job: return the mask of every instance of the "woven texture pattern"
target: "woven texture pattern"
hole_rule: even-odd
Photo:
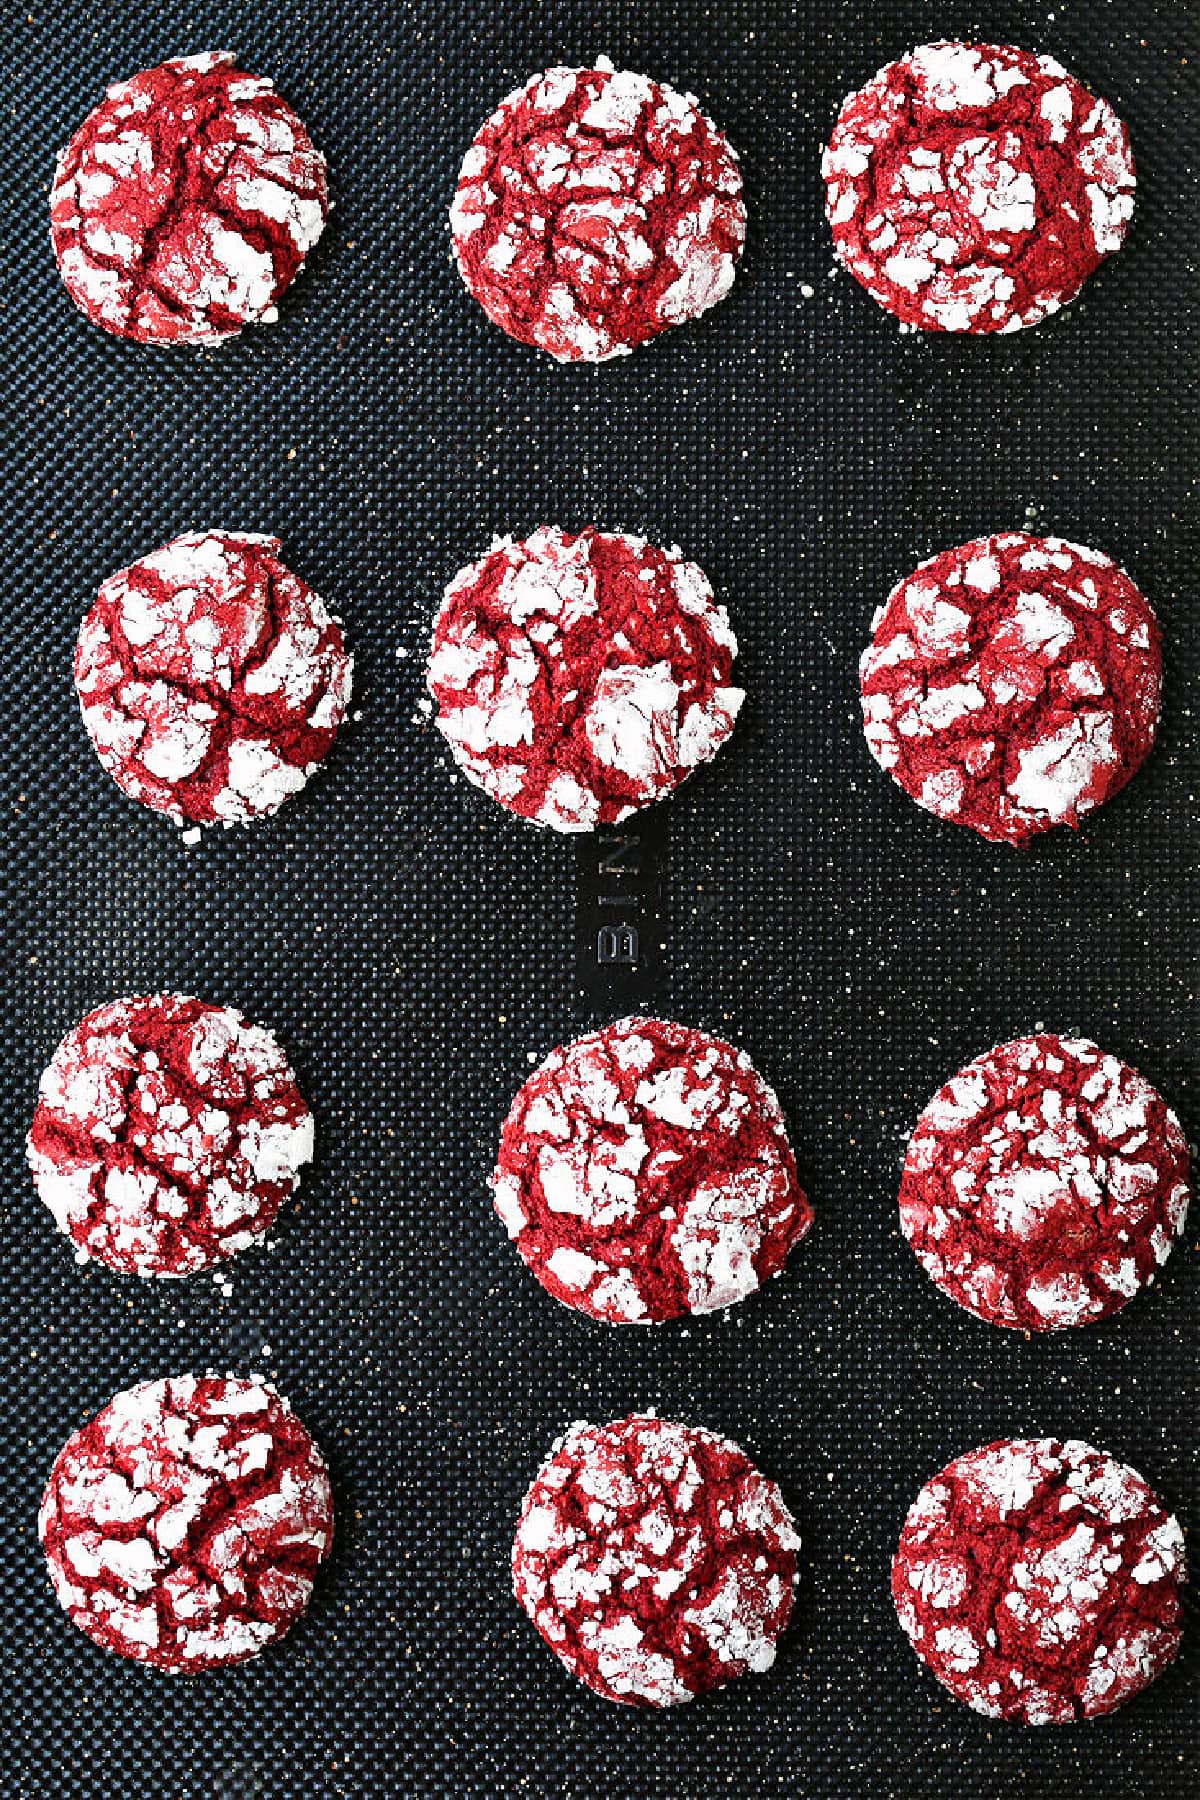
[[[6,415],[0,879],[7,937],[0,1145],[0,1608],[6,1701],[3,1792],[26,1798],[124,1793],[192,1800],[391,1794],[930,1800],[943,1796],[1183,1795],[1195,1725],[1196,1641],[1152,1692],[1100,1727],[1036,1732],[992,1725],[956,1705],[917,1664],[891,1612],[887,1569],[907,1505],[954,1454],[1001,1435],[1080,1435],[1135,1465],[1183,1519],[1194,1518],[1195,1230],[1152,1290],[1105,1324],[1036,1341],[979,1325],[936,1293],[900,1237],[895,1200],[905,1135],[934,1088],[980,1049],[1038,1026],[1090,1035],[1145,1071],[1195,1128],[1196,628],[1194,284],[1197,48],[1178,4],[771,4],[764,0],[561,3],[67,4],[6,9],[7,102],[0,131]],[[502,1115],[532,1063],[605,1009],[577,998],[574,848],[507,816],[451,776],[438,736],[417,717],[424,643],[442,584],[501,531],[594,522],[678,544],[705,569],[738,630],[747,706],[730,745],[664,809],[656,1005],[743,1045],[782,1099],[818,1223],[779,1281],[726,1316],[650,1331],[605,1329],[559,1307],[529,1278],[493,1218],[485,1184]],[[859,729],[856,664],[875,607],[897,578],[939,547],[1011,526],[1089,541],[1124,562],[1161,614],[1168,682],[1160,744],[1143,773],[1084,830],[1004,853],[921,812],[872,764]],[[1132,128],[1141,184],[1131,240],[1062,317],[1000,342],[905,336],[832,262],[817,165],[842,95],[916,40],[981,34],[1051,52],[1113,101]],[[340,1534],[310,1616],[284,1644],[241,1670],[175,1683],[100,1653],[57,1610],[36,1544],[35,1510],[55,1452],[74,1427],[134,1380],[211,1367],[272,1375],[329,1456]],[[532,70],[601,53],[696,92],[743,155],[751,238],[732,297],[702,320],[600,370],[559,368],[491,328],[449,264],[446,215],[461,154],[487,111]],[[518,1502],[539,1461],[567,1422],[649,1408],[732,1435],[782,1488],[804,1534],[798,1611],[774,1672],[664,1716],[632,1716],[589,1695],[558,1668],[509,1598],[507,1559]],[[209,1278],[152,1286],[76,1265],[28,1183],[21,1152],[39,1074],[66,1028],[110,995],[175,988],[234,1005],[278,1032],[318,1120],[317,1161],[265,1250],[231,1265],[231,1297]],[[69,668],[79,621],[106,574],[182,531],[215,526],[280,534],[285,558],[346,622],[361,711],[305,793],[251,831],[219,833],[192,851],[102,774],[78,721]],[[226,45],[279,84],[329,158],[336,211],[276,324],[212,352],[141,351],[88,327],[56,280],[45,209],[55,152],[112,80],[173,54]]]

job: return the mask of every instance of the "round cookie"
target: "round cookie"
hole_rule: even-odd
[[[677,549],[660,550],[641,538],[589,529],[574,536],[546,526],[522,542],[500,537],[484,558],[459,572],[446,591],[435,625],[426,686],[437,708],[435,722],[467,778],[517,815],[562,832],[586,831],[619,821],[673,791],[697,767],[712,758],[731,732],[745,693],[731,683],[737,642],[703,572]]]
[[[281,562],[279,539],[250,533],[200,532],[183,535],[106,579],[80,629],[74,675],[86,730],[103,765],[127,794],[180,824],[243,823],[274,812],[306,783],[331,748],[348,706],[353,671],[340,626],[317,595]]]
[[[220,1262],[265,1236],[313,1153],[313,1121],[285,1055],[271,1033],[231,1009],[166,994],[115,1001],[95,1009],[67,1034],[40,1080],[39,1099],[27,1144],[27,1158],[39,1194],[80,1254],[122,1272],[146,1276],[185,1276]]]
[[[1073,826],[1123,788],[1148,756],[1156,736],[1162,679],[1161,636],[1152,608],[1124,571],[1106,555],[1062,540],[1009,532],[973,540],[931,557],[895,587],[873,621],[873,638],[859,665],[865,734],[874,759],[926,810],[973,829],[989,840],[1017,845],[1058,825]]]
[[[1128,132],[1114,111],[1051,58],[1008,46],[940,42],[924,45],[885,68],[844,102],[823,161],[827,212],[838,258],[877,301],[912,329],[945,332],[1010,332],[1037,323],[1069,302],[1100,263],[1121,247],[1133,212],[1135,173]]]
[[[230,53],[212,52],[170,60],[113,86],[59,156],[51,196],[51,238],[60,273],[75,303],[93,323],[118,336],[146,344],[214,344],[235,335],[247,324],[274,321],[278,302],[322,233],[329,207],[325,162],[292,109],[274,91],[272,81],[242,73]]]
[[[308,1607],[316,1571],[329,1553],[334,1533],[333,1499],[326,1464],[308,1432],[274,1388],[263,1380],[211,1375],[148,1381],[120,1394],[66,1442],[54,1465],[39,1514],[39,1531],[56,1597],[76,1625],[103,1648],[169,1672],[197,1672],[245,1661],[282,1636]]]
[[[1181,1588],[1186,1580],[1183,1534],[1138,1473],[1082,1442],[1044,1439],[1000,1441],[959,1456],[924,1486],[908,1514],[892,1568],[892,1591],[900,1622],[918,1655],[955,1697],[987,1716],[1029,1724],[1064,1723],[1111,1712],[1148,1686],[1175,1657],[1181,1637]]]
[[[524,1083],[505,1121],[493,1184],[495,1207],[527,1266],[554,1297],[594,1318],[614,1323],[652,1323],[729,1306],[780,1272],[789,1250],[808,1233],[814,1213],[799,1184],[778,1101],[742,1051],[692,1028],[656,1019],[629,1017],[556,1049]]]
[[[1181,1126],[1158,1092],[1134,1069],[1085,1040],[1043,1034],[998,1045],[963,1068],[929,1101],[910,1139],[900,1191],[901,1226],[914,1252],[938,1286],[961,1306],[992,1324],[1043,1332],[1092,1322],[1119,1310],[1140,1288],[1151,1283],[1184,1226],[1190,1191],[1190,1156]]]
[[[693,98],[601,58],[593,68],[551,68],[512,94],[482,126],[464,160],[451,215],[454,253],[462,278],[491,320],[520,342],[538,346],[561,362],[597,362],[626,353],[666,328],[696,317],[729,293],[744,243],[746,222],[737,156]]]
[[[792,1611],[800,1539],[777,1485],[760,1474],[737,1445],[704,1429],[637,1415],[602,1427],[577,1422],[554,1447],[523,1502],[511,1558],[515,1596],[547,1644],[573,1674],[609,1701],[660,1708],[683,1702],[748,1673],[768,1670]]]

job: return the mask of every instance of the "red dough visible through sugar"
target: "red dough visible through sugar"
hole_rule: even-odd
[[[1008,332],[1035,324],[1070,301],[1103,259],[1121,247],[1132,214],[1135,174],[1128,132],[1107,102],[1094,96],[1053,59],[1008,46],[936,42],[891,63],[844,103],[825,156],[826,206],[838,257],[875,299],[909,326],[934,332]]]
[[[716,1310],[744,1297],[781,1270],[789,1250],[806,1235],[814,1216],[801,1188],[778,1102],[743,1052],[687,1026],[635,1016],[607,1026],[553,1052],[522,1086],[505,1123],[493,1185],[496,1208],[526,1265],[555,1298],[596,1318],[615,1323],[649,1323]]]
[[[703,572],[677,549],[665,551],[631,535],[590,530],[574,535],[545,527],[523,542],[500,538],[480,561],[462,570],[447,589],[435,625],[426,684],[437,708],[435,722],[467,777],[518,815],[563,832],[584,831],[621,820],[674,790],[694,769],[711,758],[729,736],[745,694],[731,683],[736,640]]]
[[[78,1627],[104,1648],[167,1671],[195,1672],[245,1661],[282,1636],[307,1608],[316,1571],[330,1551],[334,1529],[333,1501],[326,1464],[308,1432],[272,1386],[260,1380],[208,1375],[146,1382],[119,1395],[67,1441],[54,1464],[38,1521],[55,1595]]]
[[[1190,1157],[1181,1125],[1159,1094],[1136,1070],[1088,1042],[1044,1033],[997,1046],[962,1069],[928,1104],[910,1139],[900,1194],[903,1233],[929,1274],[951,1298],[989,1323],[1040,1331],[1080,1325],[1114,1313],[1155,1276],[1183,1228],[1189,1200]]]
[[[1162,674],[1160,630],[1151,607],[1123,569],[1100,552],[1057,539],[1010,532],[973,540],[936,555],[897,585],[873,620],[873,638],[859,665],[866,738],[873,756],[922,807],[994,840],[1018,844],[1057,825],[1073,826],[1123,788],[1151,751],[1157,730]]]
[[[75,302],[93,323],[116,335],[145,343],[213,344],[238,333],[245,324],[274,320],[277,304],[323,230],[329,206],[325,164],[295,113],[274,91],[270,80],[243,74],[226,52],[169,60],[111,87],[59,157],[51,199],[53,249],[64,281]]]
[[[313,1152],[313,1119],[275,1037],[234,1011],[175,994],[114,1001],[87,1015],[63,1040],[44,1075],[26,1152],[39,1194],[81,1253],[120,1271],[146,1276],[184,1276],[224,1260],[264,1236]]]
[[[464,161],[451,217],[455,255],[464,281],[492,320],[517,340],[539,346],[561,361],[599,361],[624,353],[671,325],[691,319],[723,298],[732,284],[745,237],[745,213],[736,155],[694,99],[601,59],[593,69],[551,68],[508,97],[479,131]]]
[[[737,1445],[711,1432],[646,1416],[635,1416],[601,1427],[576,1423],[554,1448],[525,1498],[515,1538],[512,1561],[515,1596],[551,1649],[577,1677],[607,1699],[637,1706],[663,1707],[689,1700],[750,1671],[761,1673],[770,1667],[792,1611],[800,1539],[777,1486],[758,1472]]]
[[[279,539],[250,533],[200,532],[180,537],[106,579],[81,627],[75,658],[75,679],[86,729],[103,764],[126,793],[180,824],[242,823],[272,813],[305,784],[332,746],[348,706],[353,672],[340,627],[317,595],[279,560]]]
[[[1183,1534],[1138,1473],[1082,1442],[1047,1439],[999,1441],[956,1458],[923,1488],[908,1514],[891,1572],[898,1618],[918,1654],[950,1692],[983,1715],[1029,1724],[1063,1723],[1111,1712],[1149,1685],[1176,1656],[1181,1636],[1181,1588],[1186,1580]]]

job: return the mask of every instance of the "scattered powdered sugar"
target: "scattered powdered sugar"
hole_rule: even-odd
[[[506,1119],[493,1184],[495,1207],[524,1261],[558,1300],[613,1323],[649,1323],[731,1305],[780,1270],[788,1252],[812,1225],[812,1210],[799,1185],[778,1102],[741,1051],[691,1028],[656,1019],[627,1018],[555,1050],[525,1082]]]
[[[755,1470],[738,1446],[707,1431],[644,1415],[603,1426],[575,1424],[555,1446],[525,1498],[513,1543],[514,1594],[545,1640],[574,1674],[610,1700],[659,1707],[686,1701],[747,1671],[766,1672],[791,1612],[800,1539],[777,1487]]]
[[[461,571],[446,590],[435,626],[426,683],[437,708],[435,722],[465,774],[509,810],[561,832],[579,832],[618,821],[677,787],[693,769],[712,757],[730,734],[745,695],[730,681],[737,642],[703,572],[676,549],[658,550],[639,537],[589,530],[574,536],[545,527],[523,542],[499,538],[485,558]]]

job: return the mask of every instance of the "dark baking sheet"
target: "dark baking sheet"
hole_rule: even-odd
[[[6,6],[1,245],[6,417],[1,781],[7,942],[0,1219],[0,1652],[6,1668],[4,1794],[215,1797],[397,1794],[842,1797],[1183,1795],[1193,1780],[1196,1644],[1150,1694],[1095,1728],[1035,1731],[991,1725],[951,1702],[919,1668],[892,1618],[886,1568],[903,1513],[920,1483],[951,1454],[1005,1432],[1080,1433],[1135,1463],[1185,1518],[1194,1518],[1195,1233],[1152,1293],[1107,1324],[1033,1343],[977,1324],[936,1295],[897,1235],[894,1192],[905,1133],[929,1092],[971,1053],[1039,1023],[1092,1034],[1145,1069],[1195,1126],[1195,509],[1195,10],[1181,5],[619,4],[68,5]],[[597,1328],[557,1307],[527,1276],[491,1216],[485,1184],[499,1119],[532,1060],[593,1016],[575,990],[575,853],[452,784],[432,733],[414,722],[427,624],[443,581],[500,530],[547,522],[615,524],[679,543],[706,568],[736,620],[750,700],[734,741],[666,812],[658,1005],[742,1042],[783,1096],[819,1224],[782,1279],[728,1316],[646,1334]],[[1006,855],[917,811],[870,763],[857,721],[855,664],[875,603],[918,558],[976,532],[1022,524],[1091,541],[1123,559],[1160,609],[1169,672],[1161,743],[1148,769],[1085,830]],[[1142,184],[1132,241],[1062,318],[1002,342],[906,337],[831,265],[816,164],[841,95],[914,41],[941,34],[1005,38],[1053,52],[1113,100],[1132,126]],[[174,1683],[99,1653],[55,1608],[35,1541],[36,1502],[60,1440],[124,1384],[214,1364],[271,1373],[325,1446],[337,1481],[341,1538],[312,1616],[282,1648],[231,1674]],[[532,70],[602,52],[698,91],[744,155],[752,241],[732,299],[701,323],[600,371],[561,370],[489,328],[448,265],[445,216],[460,155],[483,114]],[[569,1681],[509,1600],[506,1562],[516,1504],[552,1438],[568,1421],[649,1406],[732,1433],[785,1488],[806,1536],[799,1613],[774,1672],[662,1717],[614,1710]],[[319,1161],[270,1252],[242,1258],[227,1299],[212,1281],[146,1286],[77,1267],[28,1186],[20,1150],[39,1072],[67,1025],[111,994],[165,986],[231,1001],[279,1029],[320,1119]],[[187,850],[101,774],[76,719],[69,662],[78,620],[104,574],[183,529],[213,524],[280,532],[289,559],[343,615],[358,658],[361,713],[318,780],[274,822]],[[59,289],[45,239],[52,155],[111,79],[175,53],[227,43],[280,83],[330,157],[338,210],[280,325],[212,354],[138,352],[88,328]]]

